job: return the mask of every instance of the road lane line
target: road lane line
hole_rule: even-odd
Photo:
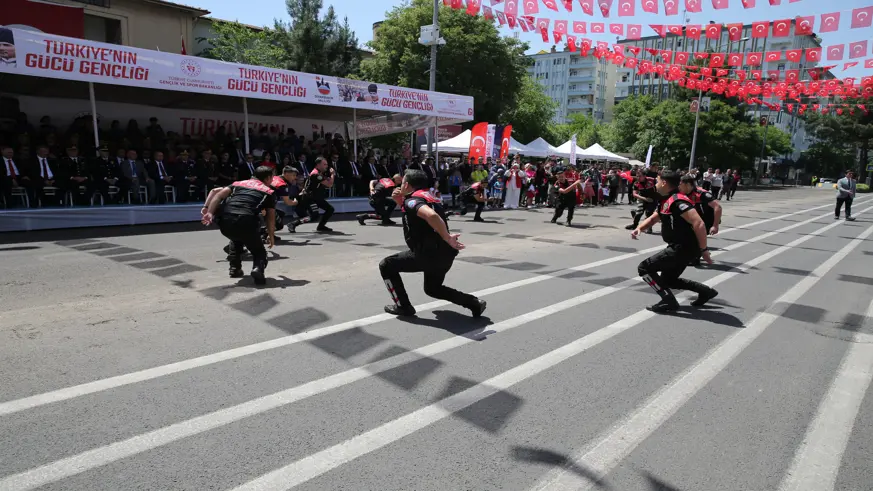
[[[280,491],[290,489],[367,454],[386,446],[435,423],[486,398],[511,387],[559,364],[658,315],[647,311],[640,311],[566,345],[491,378],[464,391],[401,417],[357,436],[263,475],[236,488],[232,491]],[[735,271],[722,274],[704,283],[710,286],[714,286],[773,257],[842,224],[836,222],[744,264]],[[808,289],[829,269],[859,244],[863,238],[854,240],[815,271],[819,274],[814,278],[806,278],[792,288],[795,292]],[[786,294],[781,299],[794,301],[798,295]],[[873,226],[863,234],[873,233]],[[872,207],[861,212],[870,211]]]
[[[108,445],[77,454],[0,480],[0,489],[30,489],[52,482],[207,431],[355,382],[413,361],[423,356],[432,356],[471,342],[471,339],[458,336],[446,339],[403,354],[388,358],[227,408],[216,411]],[[593,300],[639,283],[639,279],[632,279],[612,287],[606,287],[488,326],[492,331],[503,332]],[[734,271],[723,273],[709,281],[713,284],[721,283],[766,260],[790,249],[791,245],[778,248],[754,259]],[[800,227],[820,219],[828,214],[784,227],[779,230],[786,231]],[[768,232],[743,243],[750,244],[768,237],[773,233]],[[818,235],[819,231],[793,241],[799,244]],[[655,315],[644,310],[640,315],[647,319]],[[594,332],[588,339],[597,339]],[[628,324],[625,330],[637,324]],[[712,255],[723,254],[723,250]]]
[[[873,233],[871,226],[815,269],[810,276],[804,277],[776,300],[763,312],[759,314],[734,334],[725,339],[666,386],[657,392],[631,413],[614,425],[591,445],[585,447],[570,460],[571,465],[582,465],[600,475],[606,475],[712,380],[751,344],[793,304],[805,294],[832,269]],[[563,468],[548,473],[534,489],[538,491],[579,490],[591,490],[595,488],[594,483],[584,480]],[[842,222],[836,222],[824,229],[840,226]],[[823,487],[815,490],[824,491]]]
[[[380,314],[372,316],[328,326],[297,334],[282,337],[167,364],[59,389],[0,403],[0,416],[6,415],[41,406],[158,378],[254,354],[296,344],[351,329],[364,327],[396,318],[388,314]],[[475,296],[481,297],[523,287],[559,277],[572,272],[592,269],[659,251],[663,247],[659,246],[632,253],[628,253],[573,267],[546,275],[539,275],[473,292]],[[753,222],[721,231],[719,236],[739,230],[832,206],[828,204]],[[414,307],[420,312],[450,305],[447,301],[434,301]],[[728,247],[734,248],[741,242]]]
[[[843,456],[863,400],[873,378],[873,345],[869,344],[870,336],[862,333],[856,333],[843,359],[836,375],[820,405],[803,441],[797,451],[790,468],[780,486],[779,491],[830,491],[834,489]],[[873,302],[871,302],[866,313],[867,322],[873,322]]]

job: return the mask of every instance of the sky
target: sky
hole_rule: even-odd
[[[750,23],[756,21],[788,19],[800,15],[816,15],[815,29],[817,33],[821,14],[841,11],[840,31],[820,34],[823,46],[866,40],[870,40],[873,49],[873,28],[850,29],[851,10],[855,8],[873,6],[873,0],[801,0],[795,3],[783,0],[781,6],[770,6],[768,0],[757,0],[756,8],[744,9],[740,0],[729,0],[730,7],[722,10],[713,10],[710,0],[703,0],[703,13],[685,15],[692,24],[706,24],[712,21],[723,23]],[[186,0],[191,4],[211,11],[211,16],[259,26],[272,25],[274,17],[287,20],[284,0],[249,0],[245,2],[234,0]],[[636,15],[632,17],[617,17],[619,0],[615,0],[609,19],[604,19],[596,7],[594,16],[588,16],[581,11],[578,0],[574,0],[573,12],[566,12],[560,0],[558,13],[545,8],[540,0],[540,13],[536,17],[593,22],[634,24],[643,24],[643,36],[655,35],[647,24],[682,24],[682,15],[665,16],[663,6],[663,0],[658,0],[660,14],[650,14],[642,12],[640,1],[636,0]],[[403,0],[323,0],[325,7],[332,4],[340,17],[347,16],[362,45],[372,39],[372,23],[384,20],[385,12],[401,4]],[[530,43],[529,53],[551,48],[551,43],[544,43],[539,33],[524,33],[517,29],[521,40]],[[873,69],[863,69],[864,58],[859,58],[859,66],[848,71],[842,71],[842,61],[833,73],[839,78],[873,75]],[[596,41],[615,41],[615,35],[588,35],[583,36]],[[504,35],[511,36],[513,31],[505,27],[501,31]],[[482,0],[483,5],[490,6],[490,0]],[[503,10],[503,3],[499,3],[494,7]],[[873,51],[868,51],[868,58],[873,58]]]

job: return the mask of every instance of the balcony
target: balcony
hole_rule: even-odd
[[[583,87],[578,87],[574,89],[568,89],[567,96],[584,96],[591,95],[595,92],[594,87],[590,88],[586,85]]]
[[[583,82],[587,83],[594,82],[595,78],[594,74],[578,74],[576,75],[569,75],[568,80],[570,82]]]
[[[593,103],[586,100],[587,101],[572,101],[567,104],[568,109],[589,109],[593,108]]]

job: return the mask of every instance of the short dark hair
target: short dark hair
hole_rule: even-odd
[[[405,174],[404,178],[409,185],[415,190],[428,189],[430,188],[430,180],[426,173],[420,170],[410,169]]]
[[[255,169],[254,176],[257,179],[262,181],[266,179],[270,179],[273,175],[273,168],[266,166],[260,166]]]
[[[283,168],[282,172],[283,174],[290,173],[298,173],[298,170],[295,168],[291,166],[287,166]]]
[[[686,174],[681,177],[680,182],[681,183],[696,185],[697,182],[695,177],[690,174]]]
[[[668,170],[663,170],[658,173],[659,177],[666,182],[672,187],[678,187],[680,180],[680,176],[675,172],[671,170],[667,169]]]

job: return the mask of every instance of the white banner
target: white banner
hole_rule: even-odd
[[[651,144],[648,149],[647,155],[645,163],[645,168],[649,168],[651,164],[651,159],[652,155],[653,147]]]
[[[577,143],[577,134],[573,134],[571,141],[570,158],[570,165],[576,166]]]
[[[494,124],[489,124],[487,128],[487,132],[485,154],[487,156],[491,156],[493,153],[493,149],[495,141],[495,137],[496,125]]]
[[[459,121],[460,120],[449,118],[435,118],[427,116],[406,114],[387,114],[387,115],[364,119],[358,119],[355,124],[348,122],[348,133],[351,138],[366,138],[403,132],[410,132],[420,129],[432,127],[437,120],[440,125],[448,125]],[[357,133],[355,133],[355,125],[357,129]]]
[[[344,107],[444,117],[462,120],[473,120],[473,97],[433,92],[277,69],[223,62],[201,58],[83,40],[35,32],[0,27],[13,33],[14,49],[5,51],[0,62],[0,72],[23,75],[146,88]]]

